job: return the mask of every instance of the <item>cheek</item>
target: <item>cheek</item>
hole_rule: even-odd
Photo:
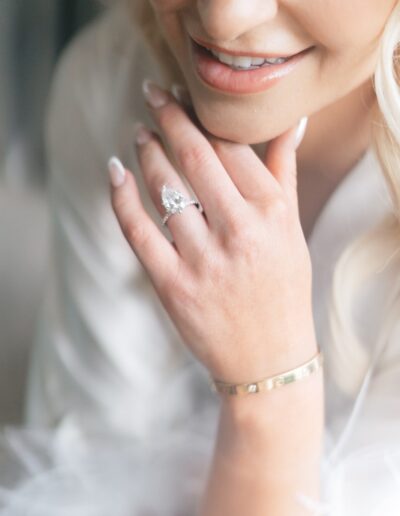
[[[355,48],[367,48],[372,49],[378,45],[379,39],[386,22],[397,0],[314,0],[307,3],[307,5],[299,11],[299,16],[303,25],[309,32],[316,43],[332,53],[343,53]]]
[[[299,19],[317,46],[319,57],[319,75],[322,82],[329,82],[333,88],[343,93],[348,92],[372,75],[375,70],[379,41],[387,20],[396,2],[395,0],[313,0],[299,10]]]

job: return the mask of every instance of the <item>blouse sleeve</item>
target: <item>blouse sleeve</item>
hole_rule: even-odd
[[[200,403],[210,403],[205,373],[188,352],[162,306],[146,274],[122,234],[111,206],[107,165],[110,156],[116,154],[135,172],[146,208],[168,237],[150,200],[135,161],[132,128],[137,118],[150,122],[141,96],[141,81],[146,75],[160,81],[156,67],[139,43],[133,27],[123,10],[113,9],[93,23],[76,38],[63,54],[56,71],[47,115],[46,140],[49,172],[48,193],[51,224],[51,249],[45,298],[37,325],[27,397],[26,416],[28,424],[37,427],[55,427],[65,419],[72,420],[79,428],[89,432],[101,428],[132,436],[143,436],[155,425],[167,427],[185,420]]]
[[[0,516],[62,516],[145,515],[174,516],[194,514],[203,486],[212,451],[217,421],[217,399],[209,388],[205,371],[187,350],[163,308],[146,274],[122,234],[111,206],[107,165],[110,156],[116,154],[135,174],[145,207],[158,224],[160,218],[149,198],[134,156],[132,125],[138,118],[151,125],[142,99],[141,83],[144,76],[161,81],[156,64],[141,46],[127,15],[122,9],[113,7],[76,37],[61,57],[55,75],[47,114],[46,145],[49,172],[48,193],[51,233],[47,281],[33,345],[26,404],[26,426],[0,431]],[[158,225],[168,238],[167,228]]]

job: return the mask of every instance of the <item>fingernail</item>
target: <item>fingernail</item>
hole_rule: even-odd
[[[304,137],[306,130],[308,121],[308,117],[304,116],[305,117],[302,117],[298,125],[296,133],[295,144],[295,148],[297,149],[301,143]]]
[[[191,98],[187,89],[183,86],[177,83],[174,83],[171,88],[171,93],[173,94],[177,101],[183,104],[190,105],[192,104],[191,99]]]
[[[165,91],[163,90],[153,82],[149,79],[145,79],[142,84],[143,92],[146,99],[153,108],[159,108],[165,105],[168,101],[168,97]]]
[[[148,142],[152,137],[152,133],[147,129],[143,123],[139,122],[138,122],[134,124],[134,128],[135,140],[138,145],[142,145]]]
[[[110,180],[114,187],[118,187],[122,185],[125,181],[126,176],[126,172],[124,167],[120,160],[115,156],[114,156],[109,159],[108,165]]]

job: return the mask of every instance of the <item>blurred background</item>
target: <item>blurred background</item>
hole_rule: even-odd
[[[34,330],[36,311],[39,305],[46,266],[49,224],[45,193],[47,172],[43,148],[43,124],[48,93],[55,64],[60,53],[76,31],[98,14],[102,10],[101,2],[94,0],[0,0],[0,424],[20,422],[29,349]]]

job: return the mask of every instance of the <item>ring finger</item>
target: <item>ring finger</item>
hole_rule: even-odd
[[[154,205],[162,218],[166,215],[166,210],[162,203],[161,192],[164,184],[181,192],[186,199],[193,198],[182,178],[172,165],[166,154],[159,136],[142,125],[138,123],[136,135],[140,131],[141,139],[136,141],[136,147],[138,159],[144,179]],[[173,238],[179,254],[188,258],[195,258],[204,246],[209,230],[206,220],[198,208],[194,205],[190,205],[184,208],[183,212],[170,215],[166,224]]]

